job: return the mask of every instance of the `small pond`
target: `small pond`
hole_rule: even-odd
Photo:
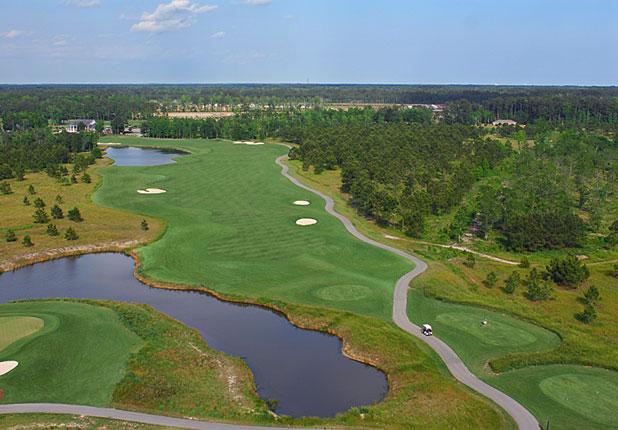
[[[120,166],[151,166],[175,163],[173,159],[181,155],[186,155],[186,152],[171,149],[159,148],[148,148],[126,147],[107,147],[106,156],[114,160],[113,165]]]
[[[68,297],[145,303],[199,331],[206,342],[211,348],[242,358],[253,372],[258,393],[263,399],[279,399],[277,412],[295,417],[304,416],[329,417],[355,406],[370,405],[383,398],[389,387],[384,374],[375,368],[349,359],[341,354],[342,342],[335,336],[297,328],[279,314],[260,307],[223,302],[208,294],[197,292],[166,290],[149,287],[133,277],[134,260],[117,252],[65,258],[37,264],[0,275],[0,303],[16,300]]]

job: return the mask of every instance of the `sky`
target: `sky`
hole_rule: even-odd
[[[0,84],[57,83],[308,83],[414,84],[614,85],[618,85],[618,0],[424,0],[28,0],[0,0]]]

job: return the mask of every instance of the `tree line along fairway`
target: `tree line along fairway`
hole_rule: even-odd
[[[197,140],[168,140],[125,138],[121,143],[143,146],[175,147],[193,154],[178,158],[175,164],[145,167],[112,167],[99,170],[104,179],[102,187],[93,195],[93,201],[102,206],[126,210],[161,219],[168,223],[168,230],[162,239],[139,250],[142,273],[157,280],[193,286],[200,286],[226,294],[269,299],[350,311],[390,320],[392,308],[392,293],[397,279],[411,269],[411,264],[402,258],[360,242],[350,235],[339,221],[324,211],[324,202],[314,194],[297,187],[284,178],[274,160],[287,152],[287,148],[277,145],[250,146],[233,144],[227,141]],[[150,196],[139,195],[136,189],[159,188],[167,190],[165,194]],[[317,219],[317,224],[299,227],[295,221],[301,218]],[[310,206],[297,206],[292,203],[297,200],[311,201]]]

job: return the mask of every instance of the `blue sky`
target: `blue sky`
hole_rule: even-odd
[[[521,0],[517,1],[453,0],[113,0],[0,0],[0,83],[207,83],[224,82],[399,83],[453,83],[583,85],[618,85],[618,0]]]

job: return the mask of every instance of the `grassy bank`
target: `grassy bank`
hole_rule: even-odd
[[[98,168],[108,164],[109,160],[100,159],[87,170],[93,179],[92,183],[79,182],[69,185],[63,185],[43,172],[27,173],[24,181],[8,180],[13,193],[6,195],[0,193],[0,205],[2,212],[0,219],[0,269],[7,270],[23,265],[64,255],[109,250],[120,250],[154,238],[162,228],[161,222],[148,218],[150,228],[147,232],[142,230],[140,224],[143,217],[132,213],[98,207],[91,202],[90,196],[100,184],[100,178],[96,173]],[[33,215],[36,209],[33,202],[39,197],[45,204],[44,210],[49,216],[51,207],[57,204],[63,211],[63,219],[50,219],[50,223],[56,224],[59,235],[51,236],[47,234],[47,223],[40,224],[34,223]],[[67,219],[67,212],[74,207],[78,207],[83,219],[80,223]],[[73,227],[79,237],[75,240],[66,240],[64,235],[68,227]],[[5,237],[8,230],[15,231],[17,240],[13,242],[6,242]],[[30,236],[33,246],[25,247],[22,243],[25,234]],[[32,195],[28,192],[29,185],[33,187],[36,194]],[[24,197],[28,198],[30,205],[24,205]],[[57,201],[56,196],[60,196],[61,202]]]
[[[88,417],[76,415],[50,414],[14,414],[12,415],[0,415],[0,427],[4,429],[25,430],[30,430],[75,429],[100,430],[176,430],[179,428],[164,426],[157,426],[124,421],[99,418]]]

